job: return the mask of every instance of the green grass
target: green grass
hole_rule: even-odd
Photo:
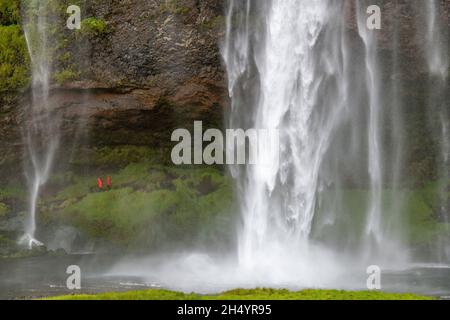
[[[246,290],[242,289],[237,289],[216,295],[201,295],[193,293],[187,294],[165,290],[153,290],[135,291],[119,293],[108,293],[93,295],[72,295],[48,298],[51,300],[432,300],[435,298],[410,294],[404,294],[386,293],[378,291],[350,291],[328,290],[306,290],[294,292],[289,290],[261,289]]]
[[[4,26],[0,25],[0,91],[15,90],[24,87],[29,81],[28,67],[29,61],[25,40],[19,25],[11,24],[13,25]]]
[[[81,30],[83,34],[90,36],[96,36],[105,34],[108,32],[108,28],[106,23],[104,20],[96,18],[97,17],[90,17],[83,20],[82,19],[81,26]]]
[[[20,1],[18,0],[2,0],[0,3],[0,25],[7,25],[18,24],[20,19]]]

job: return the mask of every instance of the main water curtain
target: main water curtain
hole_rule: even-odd
[[[395,23],[395,15],[400,13],[400,3],[396,1],[376,1],[380,7],[394,6],[387,31],[369,29],[366,22],[371,13],[366,10],[374,3],[367,1],[289,0],[247,1],[230,0],[228,5],[226,39],[222,51],[227,68],[231,101],[229,127],[246,129],[251,128],[276,129],[280,131],[280,162],[269,166],[233,166],[229,169],[236,178],[241,198],[241,208],[243,220],[239,241],[240,257],[249,263],[272,244],[306,246],[313,240],[339,250],[371,256],[376,253],[390,259],[402,250],[407,232],[403,229],[405,144],[414,142],[406,141],[403,97],[401,89],[404,84],[395,77],[405,71],[401,63],[400,23]],[[440,1],[431,1],[435,5],[425,18],[420,11],[424,3],[412,0],[408,9],[416,9],[417,20],[424,18],[429,23],[440,23]],[[382,32],[390,32],[389,53],[383,55]],[[445,140],[447,119],[436,139]],[[442,93],[429,97],[433,101],[442,98]],[[441,50],[444,42],[435,41],[434,45]],[[443,63],[433,61],[432,68]],[[429,56],[435,59],[434,50]]]

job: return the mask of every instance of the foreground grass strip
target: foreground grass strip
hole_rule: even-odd
[[[107,293],[92,295],[71,295],[47,298],[47,300],[432,300],[435,298],[410,294],[404,294],[386,293],[378,291],[350,291],[328,290],[306,290],[295,292],[287,290],[263,289],[243,290],[245,289],[237,289],[216,295],[201,295],[193,293],[189,294],[165,290],[151,290],[135,291],[116,293]]]

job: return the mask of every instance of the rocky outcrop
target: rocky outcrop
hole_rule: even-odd
[[[218,47],[220,34],[219,26],[223,12],[223,1],[213,0],[204,1],[186,0],[139,1],[135,0],[124,3],[115,1],[94,2],[84,11],[87,16],[93,16],[107,24],[102,34],[92,37],[85,51],[80,50],[73,56],[77,66],[92,83],[86,83],[86,87],[93,86],[102,88],[123,87],[158,88],[164,94],[175,96],[182,86],[190,87],[190,83],[201,84],[220,84],[223,78]]]
[[[52,9],[49,14],[57,31],[53,31],[54,71],[50,103],[60,115],[63,139],[63,145],[70,145],[74,138],[88,134],[89,138],[77,142],[97,145],[118,144],[152,144],[158,146],[170,143],[170,132],[179,127],[189,127],[194,120],[203,120],[215,127],[221,127],[223,111],[227,104],[226,81],[222,66],[219,47],[222,34],[224,2],[219,0],[199,1],[195,0],[111,1],[89,1],[82,9],[82,30],[68,30],[65,26],[66,13],[63,5]],[[6,104],[1,108],[7,114],[0,118],[0,125],[4,139],[0,146],[1,153],[0,160],[4,165],[19,165],[23,148],[20,128],[27,124],[26,115],[30,97],[26,92],[19,95],[21,108],[7,108]],[[11,105],[18,105],[15,98]]]
[[[188,0],[164,0],[143,2],[135,0],[126,2],[108,1],[97,1],[90,4],[85,10],[84,14],[105,22],[106,26],[102,32],[92,35],[88,35],[89,41],[80,49],[76,40],[66,47],[72,58],[72,67],[79,76],[79,81],[70,81],[61,85],[65,89],[91,89],[90,96],[94,101],[105,98],[105,93],[110,89],[115,92],[104,99],[104,105],[112,106],[116,103],[121,113],[123,109],[142,110],[152,110],[158,107],[163,101],[176,108],[185,108],[184,113],[201,113],[218,105],[222,107],[226,105],[225,80],[220,58],[219,42],[223,9],[223,1],[213,0],[204,1]],[[68,34],[66,39],[73,40],[72,35]]]

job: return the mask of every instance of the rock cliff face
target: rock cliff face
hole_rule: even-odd
[[[209,86],[221,86],[223,78],[218,47],[220,34],[221,21],[223,1],[218,0],[198,1],[194,0],[170,1],[133,1],[124,2],[112,1],[93,2],[86,10],[86,15],[93,16],[107,24],[103,34],[92,38],[88,50],[79,52],[80,57],[73,56],[75,60],[80,59],[77,64],[80,70],[90,70],[84,74],[94,83],[87,83],[86,87],[93,86],[102,88],[121,87],[158,88],[160,96],[169,95],[183,103],[183,98],[201,89],[209,94],[210,90]]]
[[[224,2],[219,0],[126,0],[91,0],[85,1],[49,0],[47,17],[50,22],[52,77],[49,104],[56,112],[61,138],[53,171],[55,176],[42,191],[38,219],[40,238],[62,227],[74,225],[91,237],[108,237],[118,233],[98,231],[119,225],[111,222],[112,216],[105,216],[105,221],[95,222],[72,210],[66,216],[61,213],[93,191],[92,176],[107,174],[113,175],[115,189],[133,191],[150,200],[160,193],[170,193],[161,197],[162,204],[152,214],[155,219],[172,219],[166,213],[173,211],[178,223],[165,223],[169,226],[179,225],[181,219],[175,208],[184,206],[184,201],[176,200],[178,192],[170,181],[184,181],[192,191],[191,199],[197,198],[196,185],[203,186],[205,179],[203,171],[190,182],[182,172],[173,172],[160,166],[170,159],[171,133],[176,128],[190,128],[195,120],[203,120],[208,126],[218,128],[223,127],[223,115],[228,105],[225,75],[223,71],[219,46],[223,28]],[[23,128],[29,125],[26,112],[32,100],[25,74],[20,69],[22,77],[12,85],[5,81],[12,77],[8,73],[4,80],[0,71],[0,178],[3,185],[0,191],[0,253],[14,250],[16,239],[22,234],[28,205],[25,177],[21,174],[24,160]],[[0,5],[0,32],[8,32],[13,24],[15,40],[0,45],[9,48],[16,61],[0,61],[10,69],[30,65],[24,39],[20,34],[20,13],[18,0],[6,0],[5,8]],[[77,4],[81,7],[82,30],[66,29],[66,8],[72,4]],[[56,199],[58,193],[78,183],[86,191],[77,195],[68,190],[69,198]],[[128,207],[129,222],[136,223],[136,229],[147,225],[132,220],[151,206],[147,203],[135,212]],[[124,174],[124,179],[117,177],[128,164],[141,162],[130,170],[140,170],[139,174]],[[217,192],[226,204],[230,204],[228,189],[217,190],[216,183],[210,192]],[[105,193],[98,196],[121,207],[117,200],[124,198]],[[189,226],[180,228],[180,237],[187,233],[195,217],[185,218]],[[213,217],[226,206],[217,201],[217,210],[209,204]],[[93,213],[100,204],[96,203],[81,211]],[[182,217],[191,211],[185,208],[179,211]],[[162,228],[153,231],[161,235],[157,238],[163,239]],[[195,206],[202,206],[202,199],[196,199]],[[133,242],[136,231],[128,237]],[[147,226],[142,234],[149,234]],[[169,233],[176,238],[173,228]],[[160,209],[162,218],[156,217]]]
[[[63,139],[70,141],[88,132],[89,139],[83,140],[92,145],[123,144],[151,144],[158,146],[170,143],[170,134],[175,128],[192,126],[193,120],[202,120],[216,127],[221,127],[224,109],[228,103],[225,77],[222,66],[219,46],[223,28],[224,2],[219,0],[198,1],[194,0],[111,1],[88,1],[80,5],[82,12],[82,29],[72,31],[65,28],[65,2],[69,5],[70,1],[60,1],[49,14],[56,29],[53,44],[55,53],[53,57],[54,77],[50,103],[60,112]],[[5,101],[1,109],[8,113],[0,119],[2,134],[6,138],[1,145],[1,161],[5,164],[17,164],[22,149],[20,133],[20,127],[27,124],[22,112],[29,104],[29,94],[25,91],[8,105]],[[14,108],[18,104],[22,107]]]
[[[225,74],[219,48],[224,32],[226,0],[155,0],[147,1],[131,0],[125,1],[107,0],[78,1],[82,11],[82,29],[72,31],[65,28],[66,9],[73,1],[50,1],[52,10],[49,14],[54,24],[54,88],[51,99],[56,108],[60,109],[64,136],[70,141],[81,130],[89,133],[89,144],[135,144],[152,143],[160,146],[170,142],[169,134],[175,127],[192,125],[192,120],[202,120],[217,127],[222,126],[222,115],[228,104]],[[399,40],[401,78],[407,81],[421,81],[423,54],[416,45],[426,37],[424,28],[415,17],[423,11],[423,1],[417,1],[417,6],[406,0],[374,1],[382,8],[383,27],[379,35],[382,51],[389,60],[392,56],[392,44]],[[25,124],[22,110],[27,108],[28,96],[25,92],[18,95],[21,101],[18,109],[16,99],[7,99],[2,94],[2,115],[0,121],[1,135],[5,137],[0,145],[0,163],[16,164],[22,148],[20,128]],[[347,1],[348,26],[357,38],[353,2]],[[442,19],[448,21],[449,0],[441,0]]]

